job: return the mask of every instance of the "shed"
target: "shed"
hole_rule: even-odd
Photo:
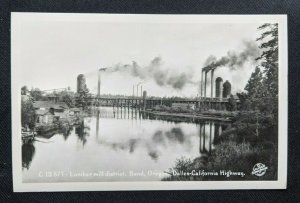
[[[52,124],[54,119],[54,115],[52,114],[47,110],[36,110],[36,123],[39,124]]]

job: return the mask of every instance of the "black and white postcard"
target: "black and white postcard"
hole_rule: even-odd
[[[158,190],[239,189],[286,189],[287,160],[287,15],[181,15],[38,13],[11,13],[12,130],[13,172],[14,192],[39,191]]]

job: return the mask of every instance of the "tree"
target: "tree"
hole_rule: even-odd
[[[276,97],[278,96],[278,23],[274,24],[266,23],[259,27],[258,29],[264,31],[258,39],[257,37],[257,41],[261,41],[261,43],[260,47],[263,51],[260,57],[256,59],[260,61],[263,68],[264,66],[264,72],[265,76],[264,78],[263,85],[266,85],[269,96]]]
[[[251,109],[251,103],[249,99],[248,93],[244,92],[240,92],[242,93],[237,93],[237,95],[240,101],[240,110],[247,110],[247,111]]]
[[[21,95],[26,95],[26,94],[28,91],[28,87],[27,86],[23,86],[21,89]]]
[[[262,51],[262,53],[256,60],[260,62],[260,64],[251,75],[249,80],[245,87],[246,93],[239,94],[239,96],[242,106],[250,103],[251,109],[254,110],[259,110],[262,112],[268,113],[277,114],[278,98],[278,24],[266,23],[257,28],[262,31],[261,36],[255,40],[262,42],[259,47]]]
[[[252,110],[257,108],[260,109],[263,104],[263,100],[265,96],[265,90],[264,90],[262,82],[263,82],[263,77],[262,72],[261,72],[259,67],[256,67],[255,71],[252,73],[250,78],[244,89],[248,92],[247,93],[246,100],[245,101],[250,103],[250,106]]]
[[[35,126],[35,110],[31,101],[29,100],[23,101],[22,99],[21,104],[21,121],[22,127],[26,127],[27,126],[31,129],[33,129]]]
[[[69,94],[66,94],[62,96],[62,101],[64,102],[71,108],[75,106],[75,101],[74,97]]]
[[[259,67],[256,67],[255,71],[252,73],[250,78],[244,89],[247,91],[248,95],[249,98],[254,97],[254,98],[259,96],[261,88],[262,88],[262,81],[263,79],[262,74]]]
[[[90,97],[89,90],[86,88],[85,90],[81,90],[76,97],[76,106],[81,107],[84,111],[85,109],[88,105],[90,101],[91,95]]]
[[[40,100],[42,97],[42,91],[38,88],[34,88],[36,89],[32,89],[30,92],[30,93],[32,97],[35,101]]]
[[[261,42],[260,47],[263,51],[260,57],[257,58],[263,68],[263,72],[264,74],[262,82],[262,89],[261,93],[264,98],[265,102],[264,103],[267,110],[273,114],[275,119],[277,119],[278,105],[278,24],[265,23],[257,29],[263,31],[261,35],[257,40]]]
[[[57,92],[56,91],[55,96],[58,96],[60,101],[65,102],[68,106],[69,107],[71,108],[75,106],[75,99],[74,92],[68,91],[60,91],[62,92]]]
[[[230,95],[230,96],[228,100],[228,109],[229,111],[233,111],[237,110],[237,103],[233,96],[234,95]]]

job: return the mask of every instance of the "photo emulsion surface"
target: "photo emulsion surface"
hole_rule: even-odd
[[[98,190],[143,189],[143,184],[146,189],[200,189],[285,188],[286,170],[286,119],[286,103],[286,42],[286,16],[244,16],[148,15],[60,14],[38,14],[12,13],[12,83],[14,183],[16,191],[73,190]]]

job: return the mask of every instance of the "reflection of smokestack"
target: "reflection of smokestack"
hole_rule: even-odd
[[[98,139],[99,131],[99,122],[100,112],[101,111],[97,110],[97,114],[96,125],[96,135]]]
[[[97,96],[100,97],[100,91],[101,81],[100,74],[100,70],[98,70],[98,83]]]

